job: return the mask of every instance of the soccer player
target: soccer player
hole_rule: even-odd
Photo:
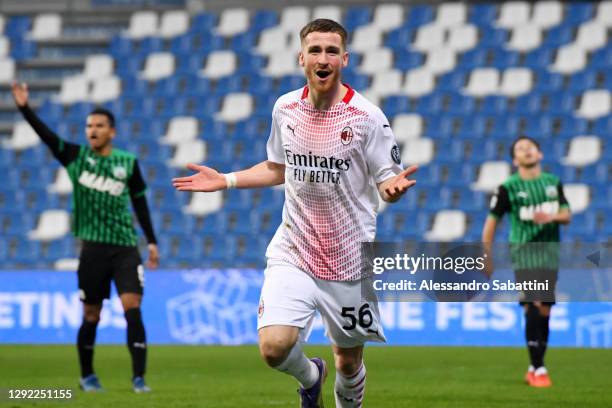
[[[492,198],[489,215],[484,226],[482,236],[483,243],[490,249],[498,222],[505,213],[510,213],[511,225],[510,239],[512,260],[517,282],[523,282],[535,279],[542,283],[548,279],[550,285],[548,291],[535,291],[521,294],[521,301],[525,314],[525,334],[531,364],[524,379],[532,387],[548,387],[552,384],[544,363],[549,334],[549,319],[551,308],[555,303],[554,292],[558,269],[558,243],[560,238],[559,225],[569,223],[571,219],[570,210],[558,177],[541,171],[541,162],[543,155],[537,140],[523,136],[516,139],[511,146],[510,153],[513,163],[519,170],[509,177],[496,191]]]
[[[113,279],[125,313],[127,325],[127,344],[131,355],[133,372],[132,383],[135,392],[147,392],[151,390],[144,382],[146,359],[146,337],[140,309],[144,283],[144,271],[137,247],[137,238],[128,204],[130,199],[148,242],[148,267],[155,268],[159,261],[158,249],[145,195],[146,186],[134,155],[113,147],[112,142],[116,134],[114,117],[111,112],[100,108],[94,110],[87,116],[86,133],[89,146],[70,143],[62,139],[47,127],[28,105],[28,85],[13,83],[12,90],[15,102],[24,117],[51,151],[55,158],[67,169],[74,188],[73,197],[73,232],[82,242],[78,271],[78,284],[80,297],[83,303],[83,320],[78,333],[77,344],[81,372],[80,387],[85,391],[101,391],[102,387],[93,369],[93,352],[97,328],[104,299],[110,297],[111,281]]]
[[[385,341],[377,304],[362,300],[360,278],[365,261],[360,252],[362,242],[372,241],[375,235],[378,195],[388,202],[396,202],[416,181],[406,178],[417,170],[415,166],[402,171],[399,151],[389,124],[383,112],[341,80],[341,73],[349,58],[346,48],[347,33],[341,25],[331,20],[317,19],[302,27],[299,60],[307,80],[306,86],[281,96],[273,107],[271,131],[267,145],[268,159],[244,171],[222,174],[206,166],[188,165],[197,174],[174,179],[173,184],[178,190],[211,192],[228,188],[253,188],[285,184],[285,199],[282,221],[266,252],[267,264],[258,312],[259,353],[269,366],[293,376],[299,381],[302,407],[322,407],[322,388],[327,372],[326,363],[318,358],[307,359],[302,350],[302,343],[308,336],[316,309],[320,312],[333,348],[336,369],[335,398],[337,407],[360,407],[363,400],[366,372],[363,362],[363,346],[366,341]]]

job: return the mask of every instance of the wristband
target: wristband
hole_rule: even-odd
[[[232,173],[223,174],[226,180],[227,187],[225,187],[229,190],[230,189],[236,188],[237,184],[237,179],[236,174],[232,172]]]

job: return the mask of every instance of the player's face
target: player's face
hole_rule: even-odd
[[[343,49],[341,36],[337,33],[329,32],[310,32],[304,39],[302,43],[302,49],[299,55],[299,64],[303,67],[310,89],[316,92],[323,93],[334,91],[340,82],[342,68],[347,66],[348,62],[348,53]]]
[[[107,116],[100,114],[92,114],[87,117],[86,128],[86,135],[91,148],[95,150],[99,150],[107,146],[111,142],[115,135],[115,129],[111,127]]]
[[[538,164],[542,160],[543,156],[536,145],[528,139],[521,139],[515,144],[514,149],[514,158],[513,163],[518,167],[532,167]]]

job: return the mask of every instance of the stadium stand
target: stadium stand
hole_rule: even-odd
[[[561,176],[578,221],[563,229],[564,239],[577,242],[609,241],[612,225],[610,214],[612,166],[612,41],[612,2],[564,2],[449,3],[407,6],[401,4],[302,6],[268,9],[229,8],[217,11],[192,12],[181,1],[149,2],[160,6],[143,11],[138,2],[123,1],[119,10],[113,0],[91,1],[99,10],[85,12],[0,15],[0,164],[7,178],[0,188],[0,230],[6,243],[0,262],[7,267],[69,267],[75,243],[68,233],[65,214],[70,187],[67,177],[14,110],[8,86],[14,78],[29,82],[33,104],[48,124],[68,140],[83,142],[84,117],[95,104],[102,104],[117,114],[119,146],[138,154],[149,186],[153,216],[161,243],[164,267],[191,266],[263,266],[265,246],[281,219],[282,190],[234,191],[211,194],[176,195],[169,181],[189,162],[203,162],[226,173],[264,160],[272,106],[278,95],[304,85],[297,63],[299,40],[295,32],[311,18],[329,17],[342,21],[350,32],[350,59],[344,80],[382,107],[393,126],[405,164],[420,163],[417,188],[397,205],[381,207],[378,239],[479,240],[490,192],[509,174],[508,147],[517,134],[528,134],[543,141],[544,167]],[[498,233],[508,234],[505,222]]]

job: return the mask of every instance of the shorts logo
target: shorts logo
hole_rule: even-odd
[[[391,157],[394,162],[399,165],[400,163],[401,165],[401,157],[399,147],[396,145],[394,145],[391,150]]]
[[[137,276],[141,287],[144,287],[145,280],[144,273],[145,273],[143,265],[139,264],[137,268]]]
[[[264,312],[264,303],[263,298],[261,298],[259,303],[258,310],[258,317],[261,318]]]
[[[343,128],[341,132],[340,139],[343,145],[349,145],[351,142],[353,138],[353,131],[351,127],[347,126]]]
[[[113,168],[113,176],[118,179],[125,179],[127,176],[127,171],[125,167],[121,166],[118,166]]]

